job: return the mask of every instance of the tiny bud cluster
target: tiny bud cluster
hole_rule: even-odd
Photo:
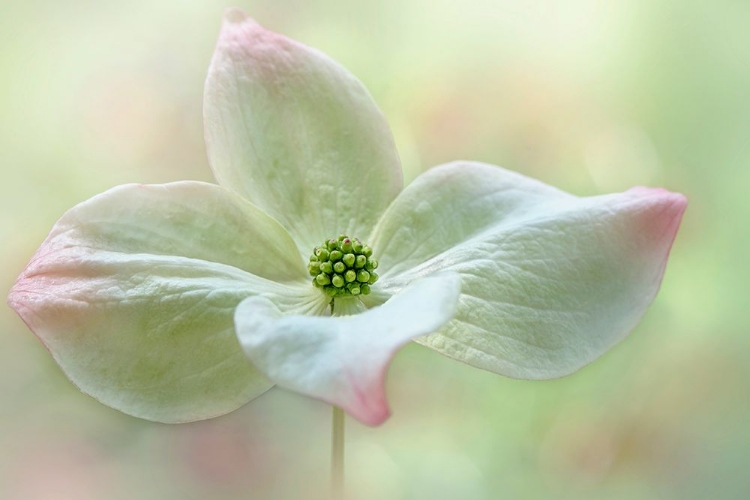
[[[308,271],[312,277],[312,284],[331,297],[366,295],[370,293],[370,286],[377,281],[378,276],[375,272],[378,266],[377,260],[371,258],[372,254],[372,249],[355,238],[350,238],[344,234],[335,239],[326,240],[321,246],[315,247],[308,263]]]

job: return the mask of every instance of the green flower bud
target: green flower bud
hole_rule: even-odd
[[[373,284],[377,281],[379,276],[376,273],[372,272],[369,277],[368,284],[372,285]]]
[[[330,255],[330,260],[334,262],[341,260],[343,256],[342,252],[338,250],[332,250],[329,255]]]
[[[363,255],[357,255],[355,259],[355,263],[354,267],[357,269],[361,269],[365,267],[367,262],[367,258]]]
[[[361,286],[360,284],[361,293],[362,295],[366,295],[370,294],[371,290],[369,285],[367,284],[362,284]]]
[[[355,240],[353,243],[353,249],[354,253],[359,254],[361,253],[364,245],[358,240]]]
[[[351,253],[348,253],[343,256],[342,260],[346,265],[349,269],[350,268],[354,267],[356,260],[356,259],[355,255]]]
[[[372,254],[372,250],[369,246],[365,245],[364,245],[361,251],[362,255],[364,255],[369,258]]]
[[[331,280],[328,274],[322,273],[317,275],[315,279],[318,284],[322,286],[323,286],[327,285],[331,283]]]
[[[320,263],[318,262],[311,262],[308,266],[308,270],[311,276],[317,276],[320,272]]]
[[[378,267],[378,261],[373,259],[369,259],[366,264],[365,269],[369,270],[367,271],[372,271]]]
[[[336,239],[331,239],[326,241],[326,246],[329,251],[333,250],[337,248],[338,242]]]
[[[344,286],[345,282],[344,278],[340,275],[339,274],[335,274],[331,280],[331,282],[335,287],[340,288]]]
[[[347,238],[343,240],[342,241],[339,246],[342,251],[346,253],[348,253],[352,252],[353,248],[353,244],[351,240],[352,239]]]
[[[357,274],[357,281],[361,282],[362,283],[368,283],[368,282],[370,278],[370,274],[368,271],[364,270],[360,270]]]
[[[350,269],[345,272],[344,277],[345,281],[348,283],[354,282],[357,278],[357,274],[355,270],[351,269]]]
[[[321,262],[324,262],[329,260],[329,251],[326,249],[322,248],[318,248],[315,253],[315,254]]]
[[[331,261],[326,261],[328,262],[324,262],[320,263],[319,267],[321,272],[331,275],[333,271],[333,267]]]
[[[333,268],[334,272],[341,274],[345,273],[347,269],[346,265],[342,262],[340,261],[334,263]]]

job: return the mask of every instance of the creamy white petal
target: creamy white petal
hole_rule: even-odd
[[[386,370],[395,352],[410,340],[434,332],[450,320],[454,313],[460,288],[460,279],[455,273],[436,274],[416,281],[381,306],[356,315],[346,316],[311,317],[284,314],[272,301],[261,297],[249,298],[239,305],[235,318],[236,329],[241,343],[248,357],[271,381],[283,387],[320,399],[342,408],[355,418],[368,425],[379,425],[390,415],[384,385]]]
[[[111,407],[142,418],[165,422],[182,422],[207,418],[230,412],[268,389],[271,385],[247,362],[235,337],[232,318],[235,306],[249,296],[263,295],[275,301],[282,310],[296,313],[321,312],[326,306],[306,280],[304,267],[294,242],[279,224],[238,196],[213,184],[182,182],[156,186],[132,185],[117,187],[71,209],[59,220],[11,291],[8,301],[54,356],[69,378],[84,391]]]
[[[401,169],[390,129],[385,119],[362,84],[345,69],[322,53],[264,28],[236,8],[227,12],[206,82],[204,102],[205,135],[210,164],[219,183],[239,193],[281,222],[290,232],[304,254],[326,239],[344,233],[361,238],[371,230],[378,218],[402,187]]]
[[[381,278],[366,301],[370,306],[383,301],[417,278],[445,269],[462,275],[462,292],[456,317],[439,332],[418,341],[446,355],[484,369],[517,378],[540,379],[564,376],[591,362],[632,331],[656,295],[686,202],[684,196],[658,189],[636,188],[620,194],[580,198],[502,168],[477,163],[457,162],[432,169],[409,185],[384,215],[370,240],[380,264]]]

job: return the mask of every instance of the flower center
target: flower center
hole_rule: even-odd
[[[309,261],[308,270],[311,276],[313,285],[331,297],[366,295],[370,293],[370,286],[377,281],[378,276],[374,271],[378,266],[377,260],[371,258],[372,254],[372,249],[355,238],[350,238],[344,234],[335,239],[326,240],[323,245],[315,247]]]

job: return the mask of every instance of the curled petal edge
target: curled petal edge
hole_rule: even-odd
[[[241,344],[250,361],[275,384],[324,401],[342,408],[353,417],[366,425],[375,426],[385,421],[390,414],[385,392],[385,380],[387,369],[397,350],[413,339],[435,332],[448,322],[455,312],[460,290],[460,277],[454,273],[439,273],[416,281],[381,306],[353,316],[310,317],[290,315],[286,316],[270,301],[262,297],[248,298],[239,305],[235,314],[235,326]]]

